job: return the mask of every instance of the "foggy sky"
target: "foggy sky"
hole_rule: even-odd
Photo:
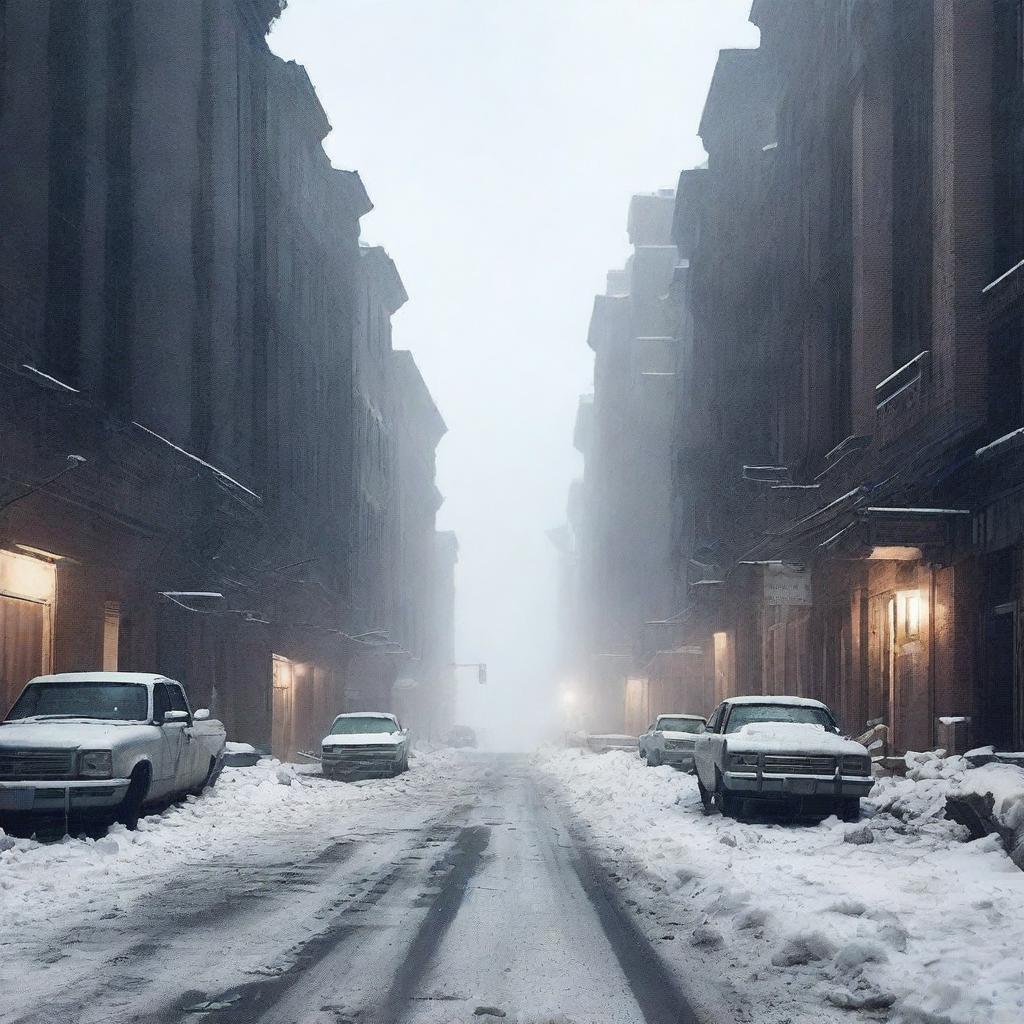
[[[627,257],[626,210],[632,193],[675,186],[680,170],[705,159],[695,131],[719,47],[757,45],[757,31],[746,22],[751,0],[292,0],[269,40],[276,53],[305,65],[334,128],[324,145],[335,166],[359,170],[376,208],[364,221],[364,240],[387,247],[402,275],[411,300],[395,317],[394,346],[412,350],[450,429],[439,453],[439,486],[446,498],[438,524],[459,534],[457,642],[459,660],[489,663],[487,688],[466,672],[460,691],[460,719],[487,730],[492,743],[502,747],[531,745],[558,713],[551,661],[555,627],[555,552],[545,532],[564,521],[568,485],[581,469],[571,441],[577,396],[591,390],[591,354],[584,341],[594,294],[603,290],[605,272]]]

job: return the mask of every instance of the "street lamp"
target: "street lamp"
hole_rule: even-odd
[[[0,513],[15,503],[50,485],[68,473],[74,471],[87,462],[85,457],[75,454],[68,454],[66,458],[66,465],[53,475],[37,484],[30,486],[29,489],[0,505]]]

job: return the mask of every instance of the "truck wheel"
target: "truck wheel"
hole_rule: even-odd
[[[740,801],[726,790],[720,776],[716,776],[716,786],[714,794],[714,801],[723,817],[727,817],[734,818],[738,816]]]
[[[860,802],[859,798],[847,798],[838,800],[836,810],[837,815],[843,822],[858,822],[860,819]]]
[[[130,831],[136,831],[142,812],[145,799],[148,792],[150,781],[150,770],[148,765],[139,765],[133,770],[128,791],[117,813],[116,820],[122,824]]]
[[[697,781],[698,789],[704,813],[706,815],[710,814],[713,809],[713,794],[707,790],[701,781],[698,774]]]

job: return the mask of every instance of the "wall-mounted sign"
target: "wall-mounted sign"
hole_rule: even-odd
[[[783,564],[766,564],[764,568],[764,596],[765,604],[770,607],[809,607],[813,604],[810,573],[805,567]]]

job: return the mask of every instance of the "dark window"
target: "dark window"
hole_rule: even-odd
[[[169,696],[167,691],[167,687],[163,684],[157,684],[154,688],[154,696],[153,700],[154,706],[154,721],[159,722],[163,721],[165,713],[172,709]]]
[[[170,703],[170,709],[172,710],[189,712],[189,707],[182,688],[177,684],[166,684],[166,689]]]
[[[712,715],[708,723],[707,728],[707,732],[717,732],[722,716],[724,705],[720,705]]]

